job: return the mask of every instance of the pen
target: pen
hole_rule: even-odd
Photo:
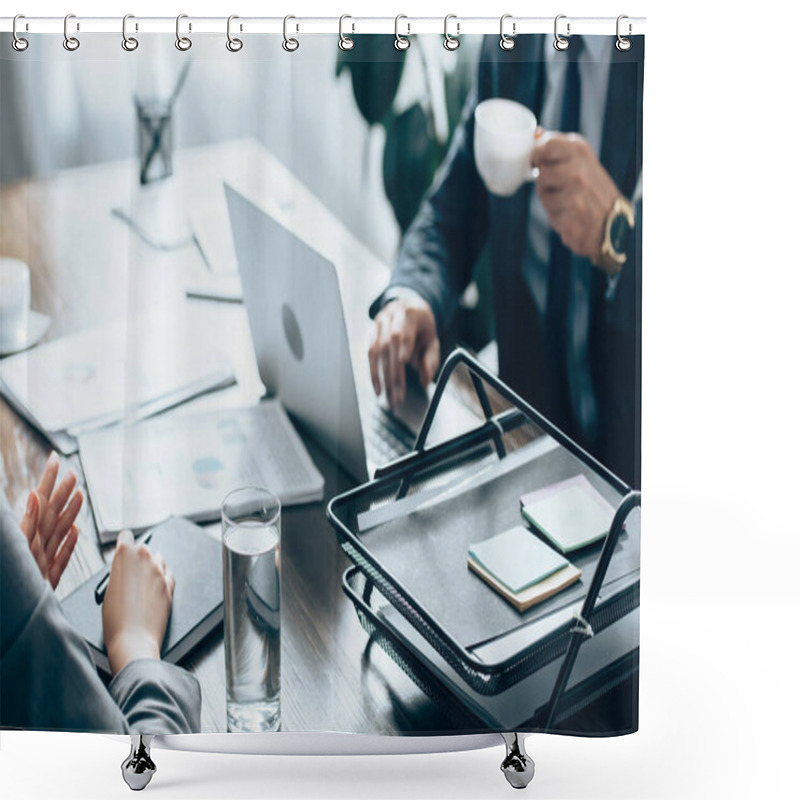
[[[110,574],[110,570],[105,573],[105,574],[101,580],[100,580],[95,589],[95,598],[96,604],[101,605],[103,602],[108,585]],[[152,532],[148,532],[142,539],[137,542],[137,544],[148,544],[152,537]]]

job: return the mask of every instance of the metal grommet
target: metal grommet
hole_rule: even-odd
[[[410,40],[405,36],[401,36],[399,32],[399,23],[401,19],[407,19],[406,15],[402,14],[395,17],[395,39],[394,46],[399,51],[407,50],[410,46]],[[410,24],[407,24],[407,35],[410,35]]]
[[[13,35],[12,46],[16,52],[23,52],[28,48],[29,44],[28,40],[18,35],[17,30],[17,26],[18,20],[26,18],[24,15],[19,14],[13,17],[12,32]]]
[[[176,38],[175,45],[177,49],[184,52],[189,50],[192,46],[192,41],[189,37],[181,35],[180,28],[180,23],[182,19],[188,18],[188,14],[179,14],[176,19]],[[191,22],[189,25],[189,29],[191,32]]]
[[[227,35],[226,48],[233,53],[238,52],[243,48],[243,43],[241,39],[232,36],[231,29],[231,25],[232,21],[240,18],[236,15],[232,15],[228,17],[227,24],[227,29],[226,31]],[[242,29],[241,24],[240,26],[240,32]]]
[[[513,50],[516,45],[516,41],[513,37],[516,33],[516,23],[512,21],[512,36],[507,36],[504,31],[505,21],[507,19],[512,19],[512,14],[503,14],[500,20],[500,38],[499,45],[502,50],[507,51]]]
[[[78,38],[69,35],[68,26],[69,20],[76,18],[76,14],[67,14],[64,19],[64,36],[63,47],[68,51],[73,52],[79,48],[80,44]],[[79,30],[79,25],[77,25],[77,30]]]
[[[443,45],[445,49],[451,52],[457,50],[460,44],[458,38],[451,36],[448,31],[448,24],[450,19],[457,19],[456,14],[449,14],[445,17],[444,24],[444,38]],[[456,36],[460,35],[460,22],[457,22],[456,27]]]
[[[561,36],[558,29],[560,20],[568,18],[565,14],[560,14],[555,17],[554,28],[554,41],[553,45],[556,50],[560,52],[566,51],[570,45],[569,39]],[[571,27],[569,22],[567,22],[567,34],[570,35],[570,29]]]
[[[122,40],[121,45],[124,50],[131,52],[137,49],[139,45],[138,39],[127,35],[127,23],[129,19],[134,19],[134,15],[130,14],[126,14],[123,18],[122,27]],[[136,27],[138,31],[138,24]]]
[[[616,31],[617,40],[615,44],[618,51],[622,52],[626,52],[631,49],[632,44],[630,39],[623,37],[620,32],[620,24],[622,20],[629,19],[627,15],[621,15],[617,18]],[[628,34],[632,34],[632,26],[630,22],[628,24]]]
[[[288,52],[295,52],[299,47],[299,41],[295,38],[288,37],[288,21],[297,18],[291,15],[287,15],[284,19],[283,28],[283,34],[284,40],[282,44],[283,49]],[[296,25],[296,31],[299,32],[299,25]]]
[[[350,37],[344,35],[343,30],[343,24],[346,19],[353,19],[349,14],[345,14],[340,17],[339,24],[339,39],[338,46],[343,51],[349,51],[353,49],[355,45],[354,40]],[[354,23],[351,23],[351,32],[355,32],[355,27]]]

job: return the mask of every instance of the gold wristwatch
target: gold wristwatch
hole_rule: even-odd
[[[595,265],[602,269],[610,276],[617,274],[621,269],[626,260],[626,252],[630,235],[635,223],[634,208],[626,198],[619,196],[615,201],[606,219],[603,239],[599,255],[595,261]]]

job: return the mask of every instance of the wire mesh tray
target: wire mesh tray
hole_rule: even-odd
[[[352,601],[361,625],[370,638],[364,656],[369,657],[371,647],[379,646],[421,690],[445,712],[460,733],[479,732],[487,729],[540,731],[545,727],[551,695],[540,680],[535,690],[524,683],[524,692],[515,692],[513,697],[488,707],[444,675],[441,667],[431,663],[401,632],[385,610],[390,606],[380,592],[358,567],[352,565],[342,575],[342,587],[347,597]],[[561,733],[575,732],[564,726],[567,721],[608,689],[617,686],[638,670],[638,649],[629,653],[615,653],[591,676],[573,674],[571,685],[563,694],[553,723]],[[545,681],[553,681],[553,668],[539,673]],[[514,708],[512,721],[508,716],[511,703]],[[609,728],[601,733],[619,733],[616,729]]]
[[[639,496],[539,414],[465,352],[458,350],[446,362],[413,452],[377,472],[374,480],[331,500],[327,513],[343,549],[363,574],[471,688],[484,695],[501,692],[554,660],[564,657],[565,684],[582,638],[600,631],[639,605],[639,519],[628,515],[639,503]],[[465,563],[468,544],[521,523],[519,495],[578,474],[584,475],[617,511],[604,541],[569,556],[582,571],[581,581],[523,613],[518,612],[469,570]],[[474,412],[474,424],[454,436],[442,422],[443,396],[449,385]],[[439,441],[433,443],[438,425]]]

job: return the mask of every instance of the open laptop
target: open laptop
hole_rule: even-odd
[[[277,396],[286,407],[359,483],[368,480],[376,468],[410,451],[427,409],[428,398],[420,384],[410,386],[403,407],[392,412],[380,404],[370,388],[357,392],[336,267],[266,213],[226,184],[225,192],[242,285],[242,294],[248,317],[260,377],[270,395]],[[359,395],[363,405],[359,410]]]

